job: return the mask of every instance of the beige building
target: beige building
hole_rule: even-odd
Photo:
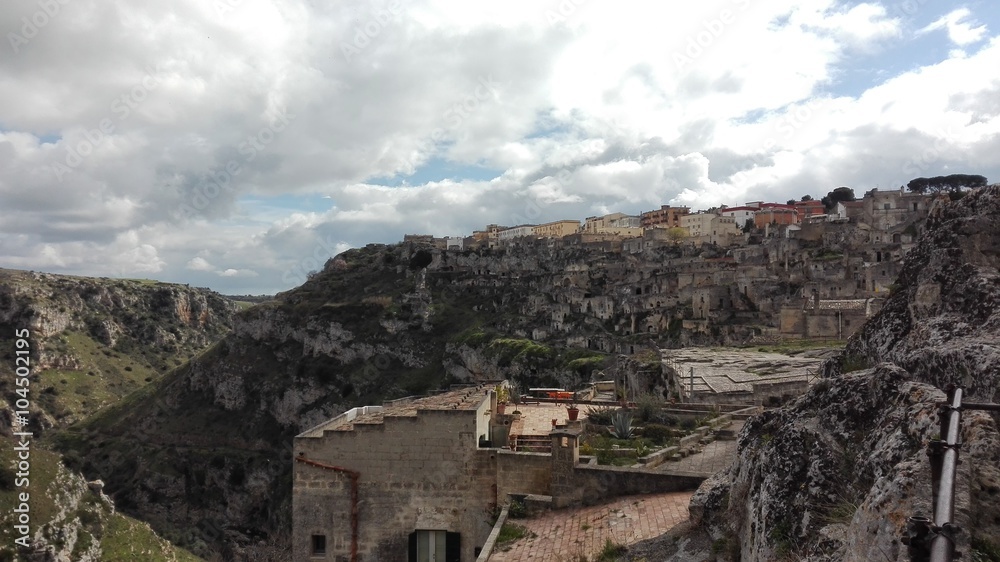
[[[517,238],[530,237],[535,236],[534,225],[519,225],[517,226],[501,230],[497,233],[497,237],[500,242],[505,242],[513,240]]]
[[[491,406],[495,409],[496,395],[492,386],[477,386],[428,397],[399,401],[385,405],[355,408],[297,436],[294,441],[293,494],[293,559],[299,561],[382,560],[473,560],[491,531],[488,512],[496,503],[496,451],[489,448]]]
[[[567,507],[632,494],[695,490],[705,477],[671,475],[658,471],[580,463],[578,440],[583,422],[572,422],[532,436],[548,443],[547,452],[524,452],[505,448],[513,416],[497,413],[497,394],[493,385],[480,385],[457,389],[437,395],[356,408],[295,437],[292,493],[293,561],[412,562],[474,562],[485,546],[493,525],[490,514],[512,494],[532,495],[540,507]]]
[[[712,213],[704,212],[699,212],[682,216],[680,220],[682,228],[686,229],[690,238],[695,238],[703,236],[706,232],[710,232],[712,223],[718,216]]]
[[[640,226],[647,228],[658,226],[666,228],[677,227],[681,227],[680,220],[681,217],[690,213],[689,207],[675,207],[664,205],[658,210],[644,212],[640,216]]]
[[[735,218],[728,216],[720,216],[713,213],[702,212],[681,217],[682,228],[686,229],[689,235],[686,241],[695,244],[709,243],[727,246],[733,244],[735,240],[742,235],[742,231]]]
[[[583,226],[581,232],[585,234],[606,234],[625,238],[642,236],[642,230],[639,217],[635,217],[621,213],[614,213],[602,216],[586,218]]]
[[[543,238],[561,238],[568,235],[577,233],[580,229],[580,222],[575,220],[561,220],[538,225],[534,227],[534,235]]]

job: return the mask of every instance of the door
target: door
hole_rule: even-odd
[[[417,530],[409,536],[409,562],[460,562],[460,551],[461,545],[460,534],[434,530]]]

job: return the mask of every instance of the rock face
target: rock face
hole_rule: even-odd
[[[603,368],[607,355],[638,355],[652,350],[654,370],[635,377],[649,384],[629,386],[664,387],[655,348],[700,343],[734,343],[777,332],[790,298],[796,319],[825,318],[819,306],[806,318],[800,296],[807,287],[825,298],[866,298],[878,285],[862,290],[853,275],[871,252],[848,244],[817,259],[822,240],[778,240],[741,249],[737,258],[717,246],[638,248],[631,254],[616,246],[542,240],[515,243],[503,249],[443,250],[423,244],[371,245],[338,255],[304,285],[239,314],[230,335],[190,363],[61,441],[64,450],[78,457],[87,478],[101,478],[121,511],[138,514],[159,530],[204,555],[229,554],[265,535],[277,537],[290,526],[290,444],[294,435],[349,408],[465,382],[511,377],[531,386],[573,386]],[[194,306],[179,305],[176,316],[189,322],[199,317]],[[98,332],[108,341],[122,337],[111,325]]]
[[[968,389],[967,400],[994,401],[1000,388],[997,341],[1000,331],[1000,187],[994,186],[971,193],[960,201],[935,207],[917,247],[907,255],[894,291],[879,314],[850,339],[844,354],[825,365],[826,378],[792,405],[749,420],[739,438],[739,459],[730,469],[705,482],[692,500],[691,511],[700,531],[709,534],[718,551],[747,560],[773,560],[795,555],[810,560],[910,560],[906,548],[899,543],[910,515],[931,515],[932,496],[927,443],[941,434],[937,403],[946,397],[938,387],[954,382]],[[964,529],[958,548],[974,556],[997,550],[1000,526],[1000,440],[995,419],[985,413],[967,411],[963,414],[961,459],[958,476],[956,523]]]
[[[32,386],[41,394],[33,403],[33,430],[43,430],[77,421],[158,377],[227,333],[237,309],[236,304],[206,289],[196,289],[181,285],[147,281],[76,277],[0,269],[0,349],[12,350],[15,330],[27,329],[30,333],[32,372],[38,376]],[[13,378],[5,371],[14,365],[12,360],[0,363],[0,392],[6,393]]]
[[[892,362],[904,368],[918,379],[942,388],[949,383],[964,385],[971,399],[987,401],[1000,399],[1000,249],[1000,187],[993,186],[974,192],[954,203],[939,202],[932,210],[927,222],[927,230],[915,249],[907,255],[893,293],[885,304],[883,311],[864,326],[858,335],[850,340],[842,360],[829,366],[833,374],[843,369],[844,362]]]

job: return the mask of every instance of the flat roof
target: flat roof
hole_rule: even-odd
[[[380,406],[367,406],[354,408],[336,417],[326,421],[302,433],[296,437],[322,437],[324,431],[350,431],[358,424],[370,425],[383,423],[386,417],[416,417],[419,411],[476,411],[489,396],[489,392],[496,384],[479,384],[421,397],[412,397],[386,402]]]

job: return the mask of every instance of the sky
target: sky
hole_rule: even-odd
[[[717,0],[701,2],[562,0],[400,0],[359,2],[351,0],[7,0],[0,16],[0,267],[79,275],[156,279],[212,288],[225,294],[269,294],[295,287],[334,254],[367,244],[399,242],[407,232],[459,237],[492,223],[512,226],[620,212],[635,214],[673,204],[699,209],[758,200],[781,202],[808,194],[818,199],[836,187],[896,189],[916,177],[968,172],[1000,182],[1000,13],[989,1],[914,0],[887,2]]]

